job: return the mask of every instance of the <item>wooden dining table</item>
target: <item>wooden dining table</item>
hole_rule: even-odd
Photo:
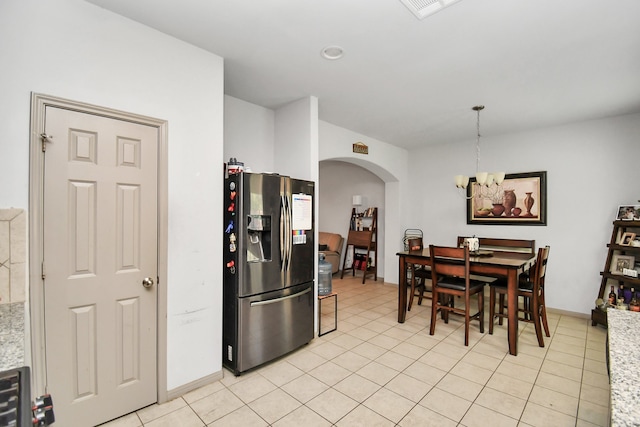
[[[494,251],[483,251],[482,256],[470,256],[470,274],[493,277],[502,277],[507,279],[508,286],[507,295],[508,317],[508,339],[509,353],[517,356],[518,322],[518,309],[517,288],[519,275],[530,267],[535,261],[535,255],[528,253],[521,253]],[[418,251],[402,251],[397,253],[399,260],[398,323],[405,323],[407,307],[407,280],[406,273],[408,264],[431,265],[431,261],[428,247]]]

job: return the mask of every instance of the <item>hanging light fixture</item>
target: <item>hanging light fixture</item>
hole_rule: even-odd
[[[473,187],[477,187],[478,194],[473,194],[474,190],[469,198],[479,195],[483,197],[493,197],[500,191],[500,187],[505,177],[505,172],[495,172],[491,173],[479,171],[480,153],[480,140],[481,136],[480,131],[480,113],[485,107],[482,105],[478,105],[471,108],[477,112],[477,128],[476,151],[476,183]],[[464,175],[455,175],[454,181],[457,188],[465,190],[469,183],[469,177]]]

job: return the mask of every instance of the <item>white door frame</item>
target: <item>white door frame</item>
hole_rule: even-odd
[[[168,142],[167,121],[37,93],[31,93],[31,100],[29,200],[29,316],[31,343],[31,361],[32,395],[41,395],[46,393],[46,353],[45,346],[44,285],[42,268],[44,243],[43,228],[43,192],[44,168],[43,139],[41,135],[45,128],[45,108],[49,106],[132,122],[157,128],[158,134],[158,243],[157,324],[157,392],[158,404],[167,401],[167,284],[168,234]]]

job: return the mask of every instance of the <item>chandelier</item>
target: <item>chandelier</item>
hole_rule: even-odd
[[[491,173],[479,171],[480,155],[480,113],[485,107],[482,105],[478,105],[471,108],[477,112],[477,128],[476,151],[476,173],[475,175],[476,181],[473,185],[470,198],[476,197],[487,198],[495,198],[501,191],[501,185],[505,177],[505,172],[495,172]],[[454,179],[456,187],[465,191],[469,183],[469,176],[461,175],[455,175]]]

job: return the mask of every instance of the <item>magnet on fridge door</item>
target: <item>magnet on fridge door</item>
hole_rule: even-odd
[[[234,227],[234,221],[232,220],[230,220],[228,225],[226,229],[225,230],[226,234],[227,233],[233,232],[232,231]]]

